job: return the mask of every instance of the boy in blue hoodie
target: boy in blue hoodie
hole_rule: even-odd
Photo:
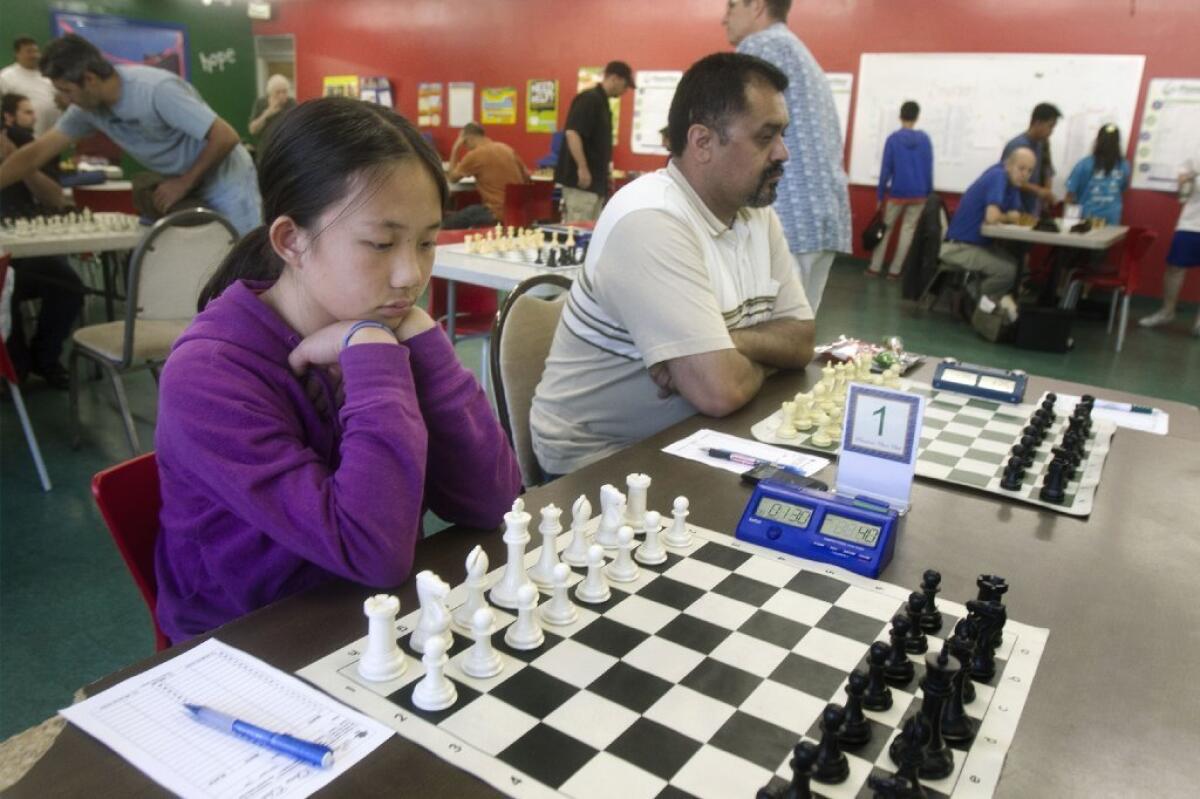
[[[903,214],[900,235],[888,274],[888,279],[897,279],[901,273],[923,205],[933,186],[933,160],[931,140],[926,133],[915,129],[920,109],[915,101],[906,101],[900,108],[901,127],[886,139],[877,193],[879,207],[884,207],[885,236],[874,249],[867,276],[874,277],[879,275],[896,220]]]

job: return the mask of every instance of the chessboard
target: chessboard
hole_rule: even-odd
[[[1053,393],[1042,394],[1039,405],[1005,403],[937,389],[928,384],[915,381],[904,386],[904,390],[923,395],[926,399],[915,472],[919,477],[951,483],[1071,515],[1084,516],[1090,514],[1116,426],[1111,422],[1089,419],[1081,450],[1062,480],[1060,501],[1048,501],[1042,497],[1045,480],[1072,422],[1073,409],[1062,407]],[[836,455],[840,450],[840,426],[822,440],[815,440],[820,427],[784,437],[779,434],[784,412],[783,408],[751,426],[751,434],[761,442]],[[1022,472],[1010,481],[1006,472],[1017,449],[1026,462]],[[1042,407],[1054,412],[1047,425],[1029,429]]]
[[[870,780],[896,779],[892,749],[915,772],[926,750],[903,741],[919,741],[929,713],[966,732],[938,753],[949,775],[920,780],[930,797],[987,797],[995,791],[1049,633],[1005,618],[1002,578],[980,576],[980,597],[965,605],[936,596],[941,576],[928,570],[918,592],[747,544],[687,521],[687,501],[678,497],[665,539],[659,533],[658,514],[646,514],[642,544],[663,556],[662,563],[642,563],[624,526],[617,536],[618,548],[598,556],[614,503],[597,519],[583,496],[574,505],[570,532],[561,534],[557,507],[542,508],[541,547],[525,552],[530,517],[519,500],[506,518],[507,565],[491,572],[479,547],[466,558],[466,582],[452,589],[429,571],[416,576],[421,608],[400,614],[396,598],[379,594],[365,602],[371,633],[299,670],[299,675],[445,760],[513,797],[721,797],[780,796],[793,780],[809,782],[810,774],[793,774],[793,755],[816,757],[810,783],[817,797],[871,796]],[[524,589],[515,615],[503,593],[553,564],[552,588]],[[944,664],[970,663],[949,689]],[[613,486],[601,490],[617,497],[618,522],[631,504]],[[588,567],[566,567],[571,553],[587,550]],[[927,640],[927,655],[909,654],[913,636]],[[982,656],[986,679],[968,678]],[[969,692],[954,723],[948,709]],[[473,677],[482,662],[494,676]],[[920,632],[928,620],[938,632]],[[623,580],[599,578],[610,571]]]
[[[467,234],[460,249],[463,253],[549,269],[576,267],[583,265],[591,233],[583,233],[577,239],[575,229],[568,227],[565,233],[553,229],[505,227],[499,224],[485,233]]]
[[[82,211],[28,218],[6,218],[0,221],[0,235],[14,237],[18,239],[37,238],[67,238],[110,233],[125,233],[137,231],[140,225],[139,218],[135,215],[113,212],[103,212],[93,213],[89,208]]]

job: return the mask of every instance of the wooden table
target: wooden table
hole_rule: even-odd
[[[917,480],[894,558],[880,579],[904,586],[918,586],[924,568],[941,568],[944,597],[974,597],[976,575],[985,572],[1006,576],[1013,587],[1005,599],[1012,619],[1051,629],[1048,645],[1012,745],[997,793],[1001,797],[1111,796],[1188,796],[1200,785],[1200,726],[1197,722],[1196,664],[1200,661],[1200,606],[1193,589],[1200,567],[1199,502],[1194,492],[1200,473],[1194,440],[1120,430],[1115,436],[1091,517],[1076,518],[931,481]],[[681,493],[691,498],[691,518],[704,527],[732,531],[750,492],[734,475],[662,453],[660,448],[704,426],[748,437],[750,425],[773,411],[784,398],[820,379],[814,366],[802,378],[794,373],[776,374],[746,408],[721,420],[695,417],[589,467],[526,494],[527,507],[537,508],[551,501],[565,508],[583,491],[594,499],[602,483],[623,484],[625,474],[638,471],[652,475],[652,506]],[[283,601],[221,628],[215,636],[286,670],[295,670],[365,634],[360,602],[370,590],[338,582]],[[164,792],[104,746],[69,725],[44,758],[7,795],[11,797],[163,796]],[[492,789],[395,736],[319,795],[355,797],[469,797],[497,795]],[[504,557],[500,533],[451,529],[420,543],[413,572],[427,567],[457,581],[465,552],[479,542],[496,564]],[[86,688],[90,695],[172,656],[169,650],[105,678]],[[415,607],[415,587],[411,580],[397,591],[406,607]],[[819,476],[832,479],[832,467]]]
[[[1054,232],[1035,230],[1031,227],[1005,223],[1003,224],[983,224],[979,230],[984,237],[1060,247],[1091,250],[1106,250],[1126,237],[1129,230],[1128,226],[1114,225],[1093,229],[1085,233],[1071,233],[1065,230]],[[1054,220],[1061,225],[1063,220]]]

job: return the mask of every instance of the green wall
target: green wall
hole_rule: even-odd
[[[27,34],[42,42],[50,38],[50,14],[52,9],[80,13],[109,14],[129,18],[186,25],[190,55],[189,78],[210,106],[246,139],[249,113],[256,95],[254,46],[251,25],[244,2],[237,0],[229,7],[218,1],[207,7],[199,0],[74,0],[69,2],[48,0],[0,0],[0,66],[12,62],[11,42],[19,35]],[[212,54],[230,48],[235,52],[235,62],[209,74],[202,69],[199,53]]]

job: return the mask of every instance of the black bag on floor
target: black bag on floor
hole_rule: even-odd
[[[871,220],[861,234],[861,243],[863,248],[869,252],[874,250],[884,238],[887,228],[883,221],[883,214],[882,209],[878,209],[875,213]]]
[[[1071,328],[1074,312],[1070,310],[1026,304],[1021,304],[1016,327],[1015,346],[1026,349],[1054,352],[1066,352],[1072,347]]]

